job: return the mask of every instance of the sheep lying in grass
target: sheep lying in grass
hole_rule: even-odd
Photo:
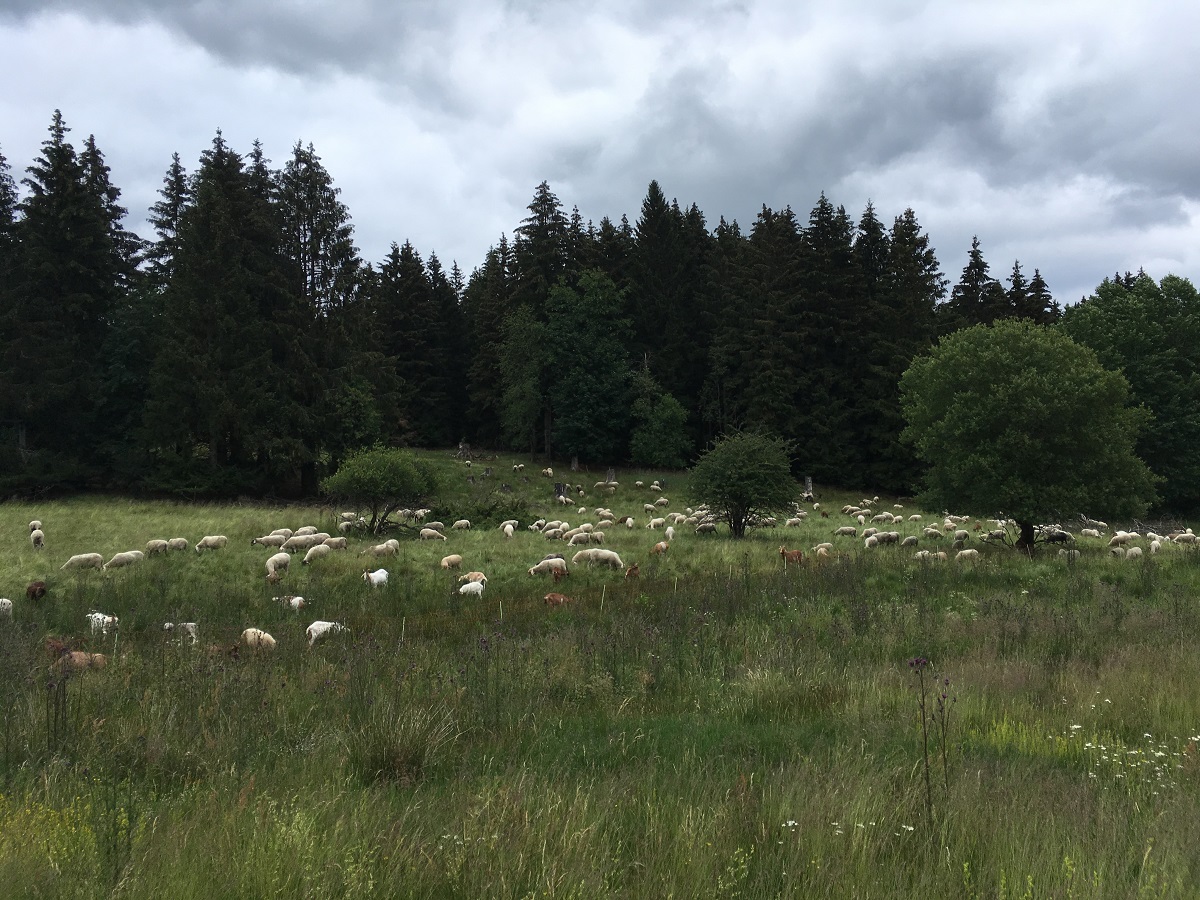
[[[93,634],[99,633],[103,635],[107,635],[110,629],[114,630],[119,626],[119,621],[118,617],[109,615],[102,613],[93,611],[88,613],[86,616]]]
[[[107,658],[104,654],[70,650],[65,650],[52,667],[57,673],[72,672],[80,672],[92,669],[103,669],[107,663]]]
[[[348,633],[348,628],[344,625],[330,621],[318,620],[310,624],[306,630],[306,635],[308,639],[308,646],[310,650],[317,640],[321,639],[330,634]]]
[[[133,550],[118,553],[113,556],[102,568],[106,570],[124,567],[138,563],[144,560],[145,554],[141,551]]]
[[[196,544],[195,548],[198,553],[204,550],[212,550],[224,548],[228,542],[228,538],[223,535],[209,535],[204,537]]]
[[[382,568],[374,571],[365,570],[362,577],[365,582],[369,585],[375,587],[385,586],[388,582],[388,574],[387,570]]]
[[[565,604],[573,602],[570,597],[560,593],[552,592],[545,595],[544,602],[547,606],[561,606]]]
[[[198,641],[198,624],[193,622],[174,623],[168,622],[163,625],[164,632],[169,635],[178,632],[181,642],[185,636],[189,638],[192,646],[196,645]]]
[[[253,627],[249,627],[242,632],[240,638],[242,644],[252,649],[274,650],[276,646],[276,640],[267,632],[258,628]]]
[[[85,553],[71,556],[64,565],[59,568],[62,570],[80,568],[89,568],[102,569],[104,562],[102,555],[98,553]]]

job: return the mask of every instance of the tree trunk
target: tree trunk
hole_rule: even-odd
[[[1035,535],[1033,522],[1017,522],[1020,532],[1020,536],[1015,545],[1016,549],[1032,557],[1034,550]]]

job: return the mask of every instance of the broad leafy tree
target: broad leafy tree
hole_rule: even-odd
[[[747,527],[757,517],[765,517],[789,511],[800,496],[802,490],[791,474],[788,449],[783,440],[763,434],[743,432],[722,437],[715,445],[702,455],[692,470],[689,487],[693,502],[704,505],[729,526],[733,537],[744,538]]]
[[[928,468],[921,500],[928,509],[948,509],[971,515],[1012,517],[1021,529],[1020,547],[1033,549],[1035,523],[1059,521],[1083,514],[1119,518],[1142,514],[1154,497],[1154,477],[1135,452],[1135,441],[1148,416],[1143,409],[1133,407],[1129,384],[1121,374],[1103,368],[1095,353],[1057,330],[1021,319],[965,329],[946,337],[927,354],[914,361],[901,380],[901,402],[908,424],[904,434]]]
[[[1106,367],[1121,370],[1130,383],[1134,396],[1153,413],[1153,419],[1141,432],[1137,446],[1139,454],[1164,481],[1160,489],[1164,505],[1175,512],[1193,512],[1200,509],[1200,387],[1200,295],[1188,280],[1168,275],[1157,284],[1147,275],[1140,273],[1128,281],[1106,279],[1090,297],[1066,311],[1061,328],[1076,341],[1092,348]]]
[[[434,498],[438,488],[437,478],[430,466],[407,451],[391,448],[374,448],[357,453],[345,460],[337,472],[324,480],[321,485],[322,492],[335,502],[365,511],[369,514],[368,527],[372,533],[377,533],[389,525],[389,517],[399,509],[427,503]]]

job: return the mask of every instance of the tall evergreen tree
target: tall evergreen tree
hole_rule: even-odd
[[[998,319],[1009,317],[1010,311],[1004,289],[1000,283],[989,275],[989,267],[983,257],[978,236],[972,238],[971,250],[959,281],[952,290],[949,302],[941,309],[942,321],[940,330],[944,333],[978,324],[990,324]]]
[[[467,338],[466,355],[470,362],[467,371],[467,393],[469,402],[465,419],[471,440],[486,446],[497,446],[502,441],[503,379],[501,368],[501,345],[504,322],[511,311],[516,281],[514,254],[506,237],[502,235],[497,246],[490,249],[482,266],[473,271],[463,295],[463,309]]]
[[[172,154],[172,162],[165,175],[159,193],[160,199],[152,205],[148,219],[154,227],[157,238],[150,246],[148,252],[149,270],[156,286],[161,289],[169,283],[174,273],[176,256],[178,252],[179,236],[184,212],[192,200],[190,182],[178,152]]]
[[[1053,297],[1039,270],[1035,269],[1034,275],[1029,283],[1027,300],[1029,317],[1040,324],[1055,324],[1062,318],[1063,312],[1061,306]]]
[[[540,318],[544,316],[544,306],[549,292],[559,279],[568,275],[568,221],[558,197],[551,191],[547,182],[543,181],[536,190],[534,198],[528,206],[529,214],[515,230],[515,257],[517,265],[515,301],[527,304]]]

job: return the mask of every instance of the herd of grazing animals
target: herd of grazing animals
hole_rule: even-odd
[[[1011,544],[1016,524],[1010,520],[971,521],[970,517],[945,515],[941,524],[925,524],[921,515],[878,509],[878,497],[842,507],[846,522],[831,521],[827,539],[806,551],[779,546],[783,567],[819,564],[861,542],[862,552],[879,552],[888,545],[913,551],[910,557],[922,564],[953,559],[962,563],[981,561],[988,546]],[[619,527],[634,528],[635,518],[599,505],[590,511],[591,520],[574,526],[561,519],[540,519],[525,526],[513,518],[497,525],[502,543],[528,541],[523,532],[576,550],[568,560],[562,552],[550,551],[526,569],[529,576],[549,575],[556,584],[570,577],[572,567],[595,568],[600,578],[604,569],[614,569],[628,580],[641,576],[637,560],[623,560],[617,550],[603,546],[606,532]],[[316,565],[333,554],[348,551],[352,533],[364,531],[366,522],[355,513],[343,513],[332,535],[309,524],[296,529],[278,528],[248,541],[271,552],[264,562],[267,582],[275,584],[290,576],[292,553],[304,552],[301,565]],[[1191,528],[1166,535],[1117,530],[1109,537],[1107,524],[1086,519],[1077,536],[1059,525],[1038,526],[1039,541],[1060,547],[1056,553],[1070,562],[1079,558],[1083,546],[1094,546],[1126,561],[1161,552],[1167,546],[1197,544]],[[72,553],[58,568],[62,578],[86,578],[92,569],[117,578],[116,570],[152,564],[147,559],[194,547],[197,554],[218,553],[230,544],[226,534],[203,535],[193,546],[185,537],[150,539],[142,550],[115,551],[106,562],[99,552]],[[649,517],[645,529],[661,532],[664,540],[641,545],[655,572],[681,533],[716,534],[718,521],[704,509],[671,512],[667,496],[640,505]],[[460,596],[481,599],[488,587],[488,577],[482,570],[456,574],[474,560],[465,549],[430,561],[430,567],[456,572],[455,591]],[[423,520],[429,510],[401,511],[402,517],[415,528],[418,541],[450,541],[449,535],[472,534],[472,521],[460,517],[447,529],[443,523]],[[85,653],[53,637],[47,640],[61,672],[103,669],[108,659],[102,654]],[[121,628],[119,615],[92,610],[85,617],[92,638],[115,638]],[[278,647],[276,637],[253,625],[240,631],[237,646],[264,653]],[[378,562],[401,556],[401,541],[392,537],[380,543],[361,543],[356,555]],[[191,647],[200,643],[201,622],[167,622],[162,625],[163,634]],[[349,630],[343,623],[319,618],[304,631],[308,647]],[[797,504],[784,523],[766,517],[750,523],[756,528],[796,528],[804,525],[810,511]],[[370,588],[387,588],[390,572],[378,564],[364,566],[360,579]],[[47,531],[39,519],[27,526],[32,550],[48,554]],[[52,588],[43,579],[28,583],[25,601],[39,603]],[[309,605],[303,597],[287,595],[273,599],[294,614]],[[0,621],[21,617],[20,605],[0,596]],[[559,607],[574,602],[567,595],[552,591],[542,597],[546,606]],[[609,502],[620,486],[615,482],[598,482],[594,489]],[[584,492],[580,486],[555,498],[573,507]],[[809,499],[816,523],[837,516]],[[573,515],[589,516],[588,508],[580,505]],[[662,489],[656,481],[648,490],[661,495]],[[907,535],[888,526],[917,531]]]

